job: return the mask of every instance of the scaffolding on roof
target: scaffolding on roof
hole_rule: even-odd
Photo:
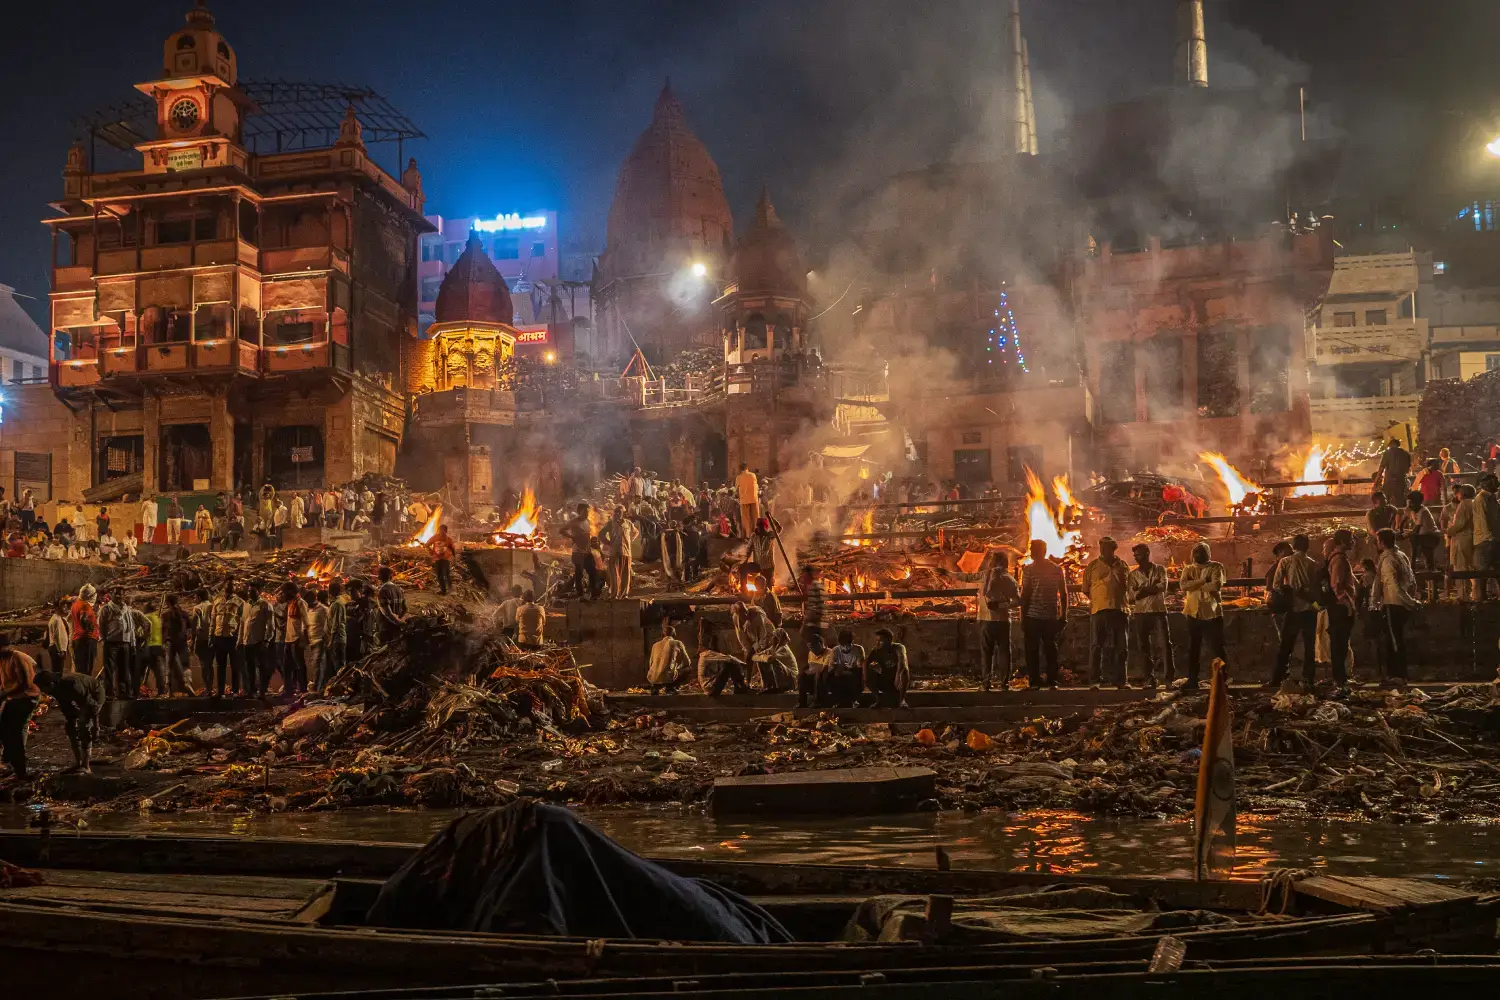
[[[399,162],[404,141],[427,137],[417,126],[382,96],[368,87],[275,80],[243,82],[239,88],[252,103],[246,108],[242,126],[242,144],[253,153],[274,153],[332,147],[347,109],[352,107],[361,126],[365,144],[397,142]],[[156,104],[143,94],[74,119],[74,126],[94,141],[101,140],[120,150],[129,150],[155,136]]]

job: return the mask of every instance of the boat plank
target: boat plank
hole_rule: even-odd
[[[207,910],[228,913],[292,914],[301,908],[303,900],[270,899],[189,893],[184,892],[134,891],[126,893],[114,889],[67,886],[41,885],[0,890],[0,898],[8,902],[47,902],[88,905],[101,904],[124,908],[135,907],[160,911],[191,910],[198,911]]]
[[[327,881],[320,879],[281,878],[261,876],[226,876],[168,873],[138,873],[56,869],[47,869],[40,872],[47,885],[87,888],[93,887],[127,891],[189,892],[204,895],[293,900],[299,905],[317,892]]]
[[[1346,908],[1376,913],[1386,913],[1393,909],[1477,901],[1476,895],[1442,885],[1410,879],[1344,876],[1317,876],[1296,882],[1295,890],[1298,894]]]

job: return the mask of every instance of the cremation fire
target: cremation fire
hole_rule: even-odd
[[[303,574],[304,579],[329,582],[341,569],[341,560],[331,557],[317,559]]]
[[[1081,531],[1064,529],[1067,507],[1073,506],[1073,498],[1068,488],[1065,477],[1054,479],[1054,489],[1057,493],[1059,502],[1058,511],[1055,517],[1047,501],[1045,489],[1037,475],[1028,467],[1026,471],[1028,487],[1027,521],[1028,525],[1028,540],[1041,540],[1046,543],[1048,557],[1059,559],[1066,557],[1071,549],[1081,544]],[[1023,565],[1030,562],[1029,555],[1022,560]]]
[[[867,508],[861,516],[854,517],[846,530],[846,534],[861,534],[866,535],[874,533],[873,510]],[[857,547],[874,545],[873,539],[863,538],[865,539],[843,539],[843,545]]]
[[[1325,475],[1323,467],[1326,455],[1325,449],[1321,446],[1314,445],[1310,451],[1302,469],[1300,478],[1305,482],[1325,480]],[[1305,496],[1324,496],[1330,494],[1330,487],[1323,485],[1304,485],[1296,488],[1293,495],[1298,497]]]
[[[442,521],[442,504],[436,504],[428,520],[414,539],[408,543],[408,547],[419,547],[425,544],[435,536]]]
[[[491,540],[493,544],[515,548],[542,548],[545,544],[545,538],[540,531],[540,513],[532,489],[525,487],[519,506],[508,522],[493,534]]]
[[[1211,465],[1216,471],[1228,494],[1230,509],[1248,510],[1260,506],[1263,492],[1262,488],[1239,473],[1221,453],[1205,452],[1199,454],[1199,459]]]

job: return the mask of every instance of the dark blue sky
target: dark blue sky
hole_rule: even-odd
[[[239,58],[241,77],[354,83],[373,86],[430,136],[414,144],[432,211],[453,216],[557,208],[569,233],[597,248],[617,168],[646,121],[663,78],[669,74],[695,128],[721,166],[731,207],[744,219],[763,180],[813,258],[844,235],[847,207],[895,171],[948,159],[982,159],[997,152],[1004,41],[1003,0],[548,0],[395,4],[381,0],[218,0],[210,5]],[[1497,83],[1492,47],[1500,17],[1494,0],[1443,0],[1425,6],[1397,0],[1209,0],[1210,78],[1217,85],[1247,85],[1274,79],[1308,80],[1330,123],[1376,138],[1392,113],[1418,119],[1428,106],[1491,102]],[[159,75],[162,40],[182,23],[186,0],[77,0],[11,9],[0,42],[0,85],[8,97],[0,122],[0,281],[43,299],[47,291],[46,201],[60,194],[60,171],[76,115],[128,97],[133,84]],[[1023,0],[1043,137],[1074,107],[1092,105],[1171,82],[1172,4],[1167,0]],[[394,149],[376,153],[394,166]],[[41,302],[25,303],[39,319]]]

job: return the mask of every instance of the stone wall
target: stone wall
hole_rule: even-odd
[[[113,578],[119,568],[96,563],[71,562],[27,559],[0,559],[0,611],[10,611],[53,602],[69,594],[75,594],[84,583],[100,584]]]

